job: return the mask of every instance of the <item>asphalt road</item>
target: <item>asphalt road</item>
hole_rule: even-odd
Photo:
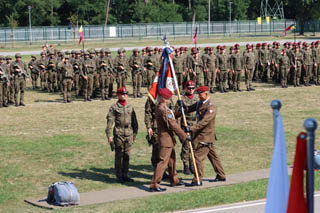
[[[257,200],[255,201],[254,201],[239,203],[227,205],[211,207],[207,208],[196,209],[192,210],[184,211],[181,213],[263,213],[265,210],[266,200]],[[320,193],[315,193],[314,198],[314,212],[320,212]]]
[[[39,47],[39,51],[22,51],[18,52],[20,53],[23,55],[33,55],[31,54],[39,55],[41,51],[40,50],[40,45]],[[267,42],[271,42],[269,41],[256,41],[252,42],[236,42],[242,46],[244,46],[248,43],[253,44]],[[199,44],[196,46],[203,47],[215,45],[214,46],[218,45],[218,43],[208,43],[206,44]],[[298,41],[305,42],[303,41],[310,43],[313,41],[315,41],[318,39],[297,39],[297,43]],[[9,55],[14,56],[17,52],[0,52],[1,55]],[[223,45],[230,46],[235,44],[235,42],[227,42],[225,43],[219,43],[219,45]],[[122,47],[125,48],[127,50],[133,50],[134,48],[138,48],[140,49],[145,47],[139,46],[136,47]],[[288,41],[293,42],[293,39],[289,39],[285,40],[276,40],[282,44]],[[192,47],[195,45],[188,44],[185,44],[181,45],[177,45],[180,46]],[[113,51],[117,51],[119,49],[117,48],[110,48],[112,52]],[[157,46],[160,47],[161,45]],[[155,47],[154,45],[153,47]]]

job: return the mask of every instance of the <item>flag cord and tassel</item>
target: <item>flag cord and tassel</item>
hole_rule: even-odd
[[[190,151],[193,164],[194,168],[194,171],[196,176],[197,184],[200,185],[200,181],[198,173],[197,166],[195,160],[194,153],[192,145],[193,144],[189,141],[188,143]],[[178,97],[178,100],[181,101],[181,95],[179,90],[179,86],[177,82],[177,81],[173,64],[170,55],[168,55],[170,65],[172,72],[173,78],[177,93]],[[187,126],[187,123],[184,110],[182,106],[181,108],[182,116],[184,124],[184,126]],[[166,46],[169,48],[168,43]],[[188,135],[190,134],[188,133],[187,133]]]

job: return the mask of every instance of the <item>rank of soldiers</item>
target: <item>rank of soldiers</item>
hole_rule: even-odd
[[[85,102],[98,97],[102,100],[108,100],[113,97],[114,83],[117,88],[126,86],[130,77],[133,88],[132,94],[135,99],[143,96],[140,88],[145,87],[149,89],[161,64],[162,48],[155,48],[147,47],[140,50],[137,48],[133,49],[132,57],[127,58],[125,49],[120,48],[116,57],[112,59],[110,49],[100,49],[60,51],[51,46],[44,46],[39,58],[33,54],[27,66],[21,59],[21,54],[16,54],[14,62],[11,56],[0,56],[0,107],[6,107],[10,104],[17,106],[24,106],[24,92],[26,85],[26,80],[31,77],[33,89],[51,92],[62,92],[65,103],[71,102],[71,92],[74,91],[77,97],[82,96]],[[192,47],[189,52],[187,47],[174,48],[173,62],[179,87],[182,89],[185,82],[192,79],[198,87],[204,85],[209,87],[210,93],[219,92],[223,93],[231,91],[238,92],[242,91],[240,82],[244,74],[246,91],[255,90],[251,81],[258,81],[277,84],[286,89],[290,83],[295,87],[301,86],[320,85],[320,55],[319,40],[310,44],[303,42],[286,42],[280,49],[280,43],[275,41],[271,44],[264,43],[255,45],[247,44],[245,50],[241,52],[239,43],[230,47],[228,52],[225,46],[205,47],[203,52],[198,48]],[[29,68],[31,75],[27,75]],[[40,77],[40,85],[37,84]]]

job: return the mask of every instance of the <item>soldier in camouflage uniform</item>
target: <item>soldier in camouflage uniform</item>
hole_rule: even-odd
[[[188,62],[189,76],[190,80],[196,81],[195,82],[197,87],[200,87],[198,86],[202,85],[201,80],[201,76],[203,73],[203,63],[200,56],[199,57],[199,52],[196,48],[192,48],[192,57],[189,57]]]
[[[142,74],[143,70],[143,60],[141,56],[139,55],[139,51],[136,47],[134,50],[133,48],[133,54],[130,58],[129,61],[129,65],[131,69],[132,73],[132,77],[133,91],[134,98],[141,97],[142,97],[141,91],[140,91],[142,84],[143,78]]]
[[[294,87],[299,86],[300,86],[301,74],[302,65],[304,64],[304,58],[302,53],[301,53],[298,45],[295,46],[295,51],[291,53],[291,65],[293,68],[293,81]]]
[[[184,72],[183,67],[183,56],[181,55],[180,48],[176,48],[175,50],[175,54],[172,59],[173,64],[177,80],[178,85],[180,90],[182,90],[183,80],[184,80],[183,73]]]
[[[243,58],[241,53],[240,55],[240,46],[241,45],[237,44],[235,46],[235,53],[231,56],[231,60],[232,78],[232,87],[234,92],[239,91],[239,92],[241,91],[240,87],[241,73],[243,69]]]
[[[247,51],[244,55],[244,62],[245,76],[245,80],[247,91],[255,90],[252,86],[252,81],[254,73],[255,65],[256,65],[255,56],[253,52],[252,53],[252,48],[249,43],[245,46],[247,47]]]
[[[235,51],[234,52],[234,48],[232,45],[229,49],[229,54],[227,54],[228,56],[228,66],[230,69],[230,70],[227,74],[228,89],[231,90],[233,89],[233,85],[232,80],[233,76],[232,67],[232,57]]]
[[[218,62],[216,54],[214,54],[213,49],[212,47],[208,47],[207,50],[208,50],[208,54],[204,58],[204,64],[205,70],[207,77],[207,81],[205,85],[209,87],[211,93],[214,93],[214,89],[216,86],[216,78],[217,72]]]
[[[314,63],[314,58],[311,50],[308,44],[305,44],[304,57],[304,67],[303,78],[304,86],[311,86],[310,82],[311,74],[312,76],[312,71]]]
[[[76,96],[79,96],[80,92],[81,85],[81,71],[83,67],[82,62],[81,56],[81,52],[78,50],[77,49],[74,53],[75,55],[74,60],[73,58],[72,62],[74,73],[73,83],[76,93],[75,91]]]
[[[108,94],[108,99],[111,99],[112,97],[113,90],[113,86],[115,75],[115,71],[113,63],[113,60],[111,55],[111,51],[108,47],[105,51],[106,52],[106,56],[105,56],[107,67],[110,67],[110,70],[107,77],[107,81],[106,83],[108,86],[108,91],[107,96]]]
[[[73,65],[69,62],[70,56],[65,56],[63,65],[61,68],[62,73],[63,77],[64,96],[64,103],[71,102],[71,93],[73,81],[74,74]]]
[[[106,55],[104,49],[102,49],[100,53],[101,54],[99,62],[100,72],[99,70],[100,80],[100,86],[101,100],[110,100],[109,95],[108,97],[109,79],[109,74],[113,72],[112,68],[109,63],[108,64],[109,59]]]
[[[14,79],[14,84],[15,92],[14,96],[15,102],[15,106],[25,106],[24,101],[24,92],[26,85],[26,81],[28,78],[27,70],[27,66],[21,59],[21,55],[20,53],[16,53],[15,56],[16,60],[12,63],[10,67],[10,72],[12,76],[13,73]],[[18,103],[18,96],[20,92],[20,100]]]
[[[127,101],[128,93],[125,87],[120,87],[117,91],[118,101],[110,107],[109,111],[107,115],[107,122],[106,133],[108,140],[109,144],[114,144],[115,150],[115,168],[116,172],[117,182],[121,183],[128,182],[133,182],[133,179],[128,177],[130,153],[132,145],[135,141],[138,130],[138,124],[136,116],[134,109],[131,104],[128,104]],[[113,130],[113,138],[112,135],[112,128]]]
[[[121,48],[119,49],[118,50],[118,56],[115,57],[114,62],[114,67],[116,71],[116,73],[117,89],[119,89],[121,87],[125,87],[127,82],[129,68],[128,59],[125,55],[125,49]]]
[[[226,82],[228,73],[230,70],[229,64],[228,61],[229,57],[228,56],[225,52],[225,46],[222,46],[221,48],[220,46],[221,54],[218,55],[219,73],[219,85],[220,91],[221,93],[228,92],[226,88]]]
[[[32,55],[31,58],[30,62],[28,64],[28,68],[29,68],[31,72],[32,86],[33,90],[37,89],[38,88],[37,83],[37,81],[39,77],[40,71],[37,66],[36,63],[36,56]]]
[[[317,86],[320,86],[320,52],[319,43],[320,43],[318,40],[315,44],[314,57],[315,61],[314,76],[314,81]]]
[[[264,82],[268,82],[270,78],[270,57],[269,50],[267,48],[267,44],[265,43],[262,44],[262,50],[261,48],[258,54],[260,67],[261,67],[262,77],[262,81]]]
[[[57,89],[57,66],[58,62],[54,55],[54,52],[50,52],[49,54],[49,58],[47,62],[48,80],[48,86],[49,92],[55,92]]]
[[[187,107],[195,103],[199,100],[198,96],[194,94],[195,88],[195,84],[192,80],[188,80],[190,81],[185,82],[184,89],[184,93],[181,97],[181,98],[183,102]],[[184,171],[183,169],[184,174],[190,174],[194,171],[193,167],[193,163],[190,154],[189,144],[187,143],[182,143],[183,145],[182,147],[180,156],[184,166]],[[196,115],[195,111],[190,113],[185,113],[187,124],[190,128],[196,123]],[[182,129],[185,129],[185,127],[183,119],[181,117],[180,124]],[[178,103],[176,103],[175,107],[176,111],[178,111],[180,107]]]
[[[158,71],[158,61],[153,54],[153,49],[150,47],[147,48],[148,55],[145,57],[144,62],[144,68],[146,72],[147,76],[147,86],[149,90],[153,81],[157,71]]]
[[[41,57],[39,60],[37,60],[36,64],[40,71],[40,85],[42,89],[42,91],[44,91],[48,89],[48,82],[47,84],[48,77],[48,73],[46,69],[47,65],[47,58],[45,53],[43,52],[40,53]]]
[[[272,49],[271,54],[271,59],[272,57],[271,63],[271,67],[272,71],[271,76],[275,83],[279,83],[280,81],[281,73],[280,75],[279,60],[280,56],[281,58],[280,43],[276,42],[273,42],[274,46],[274,49]]]
[[[254,71],[253,80],[253,81],[257,81],[258,79],[262,79],[261,68],[259,62],[259,56],[260,48],[261,44],[259,43],[257,43],[255,47],[257,48],[252,47],[253,52],[255,57],[255,62],[256,62]]]
[[[91,101],[91,97],[93,93],[94,75],[94,73],[96,69],[96,63],[93,59],[89,58],[89,52],[86,51],[84,54],[83,66],[82,71],[80,75],[81,75],[83,79],[83,83],[84,89],[83,87],[84,93],[84,101]]]
[[[8,73],[6,64],[4,62],[5,57],[4,56],[0,56],[0,108],[3,107],[8,107],[8,95],[7,97],[8,91],[8,87],[10,83],[10,76]]]
[[[278,60],[279,60],[279,64],[281,75],[281,82],[282,88],[287,88],[288,86],[287,87],[288,74],[290,70],[290,60],[287,54],[287,52],[285,48],[281,51],[281,54]]]
[[[10,76],[10,83],[8,89],[8,104],[14,104],[14,95],[15,91],[14,86],[14,77],[12,72],[11,74],[11,71],[12,57],[8,55],[5,57],[6,61],[6,65],[8,72]]]
[[[63,92],[63,78],[62,74],[61,67],[57,66],[57,79],[58,91],[59,89],[62,94]],[[57,61],[58,66],[60,63],[62,66],[65,55],[65,53],[64,53],[60,51],[61,52],[56,53],[58,54]]]

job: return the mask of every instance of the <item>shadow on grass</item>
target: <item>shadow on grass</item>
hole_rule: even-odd
[[[117,183],[115,177],[115,172],[114,168],[102,168],[92,167],[88,169],[73,169],[69,172],[59,172],[58,174],[69,177],[77,179],[85,179],[95,181],[104,182],[112,184]],[[150,183],[152,176],[151,172],[150,174],[150,170],[151,168],[153,172],[153,170],[152,166],[144,165],[140,165],[136,166],[134,165],[130,165],[129,168],[129,176],[135,180],[134,182],[128,183],[124,183],[124,185],[133,186],[138,186],[138,188],[142,187],[143,188],[141,185]],[[142,172],[145,171],[147,172]]]

